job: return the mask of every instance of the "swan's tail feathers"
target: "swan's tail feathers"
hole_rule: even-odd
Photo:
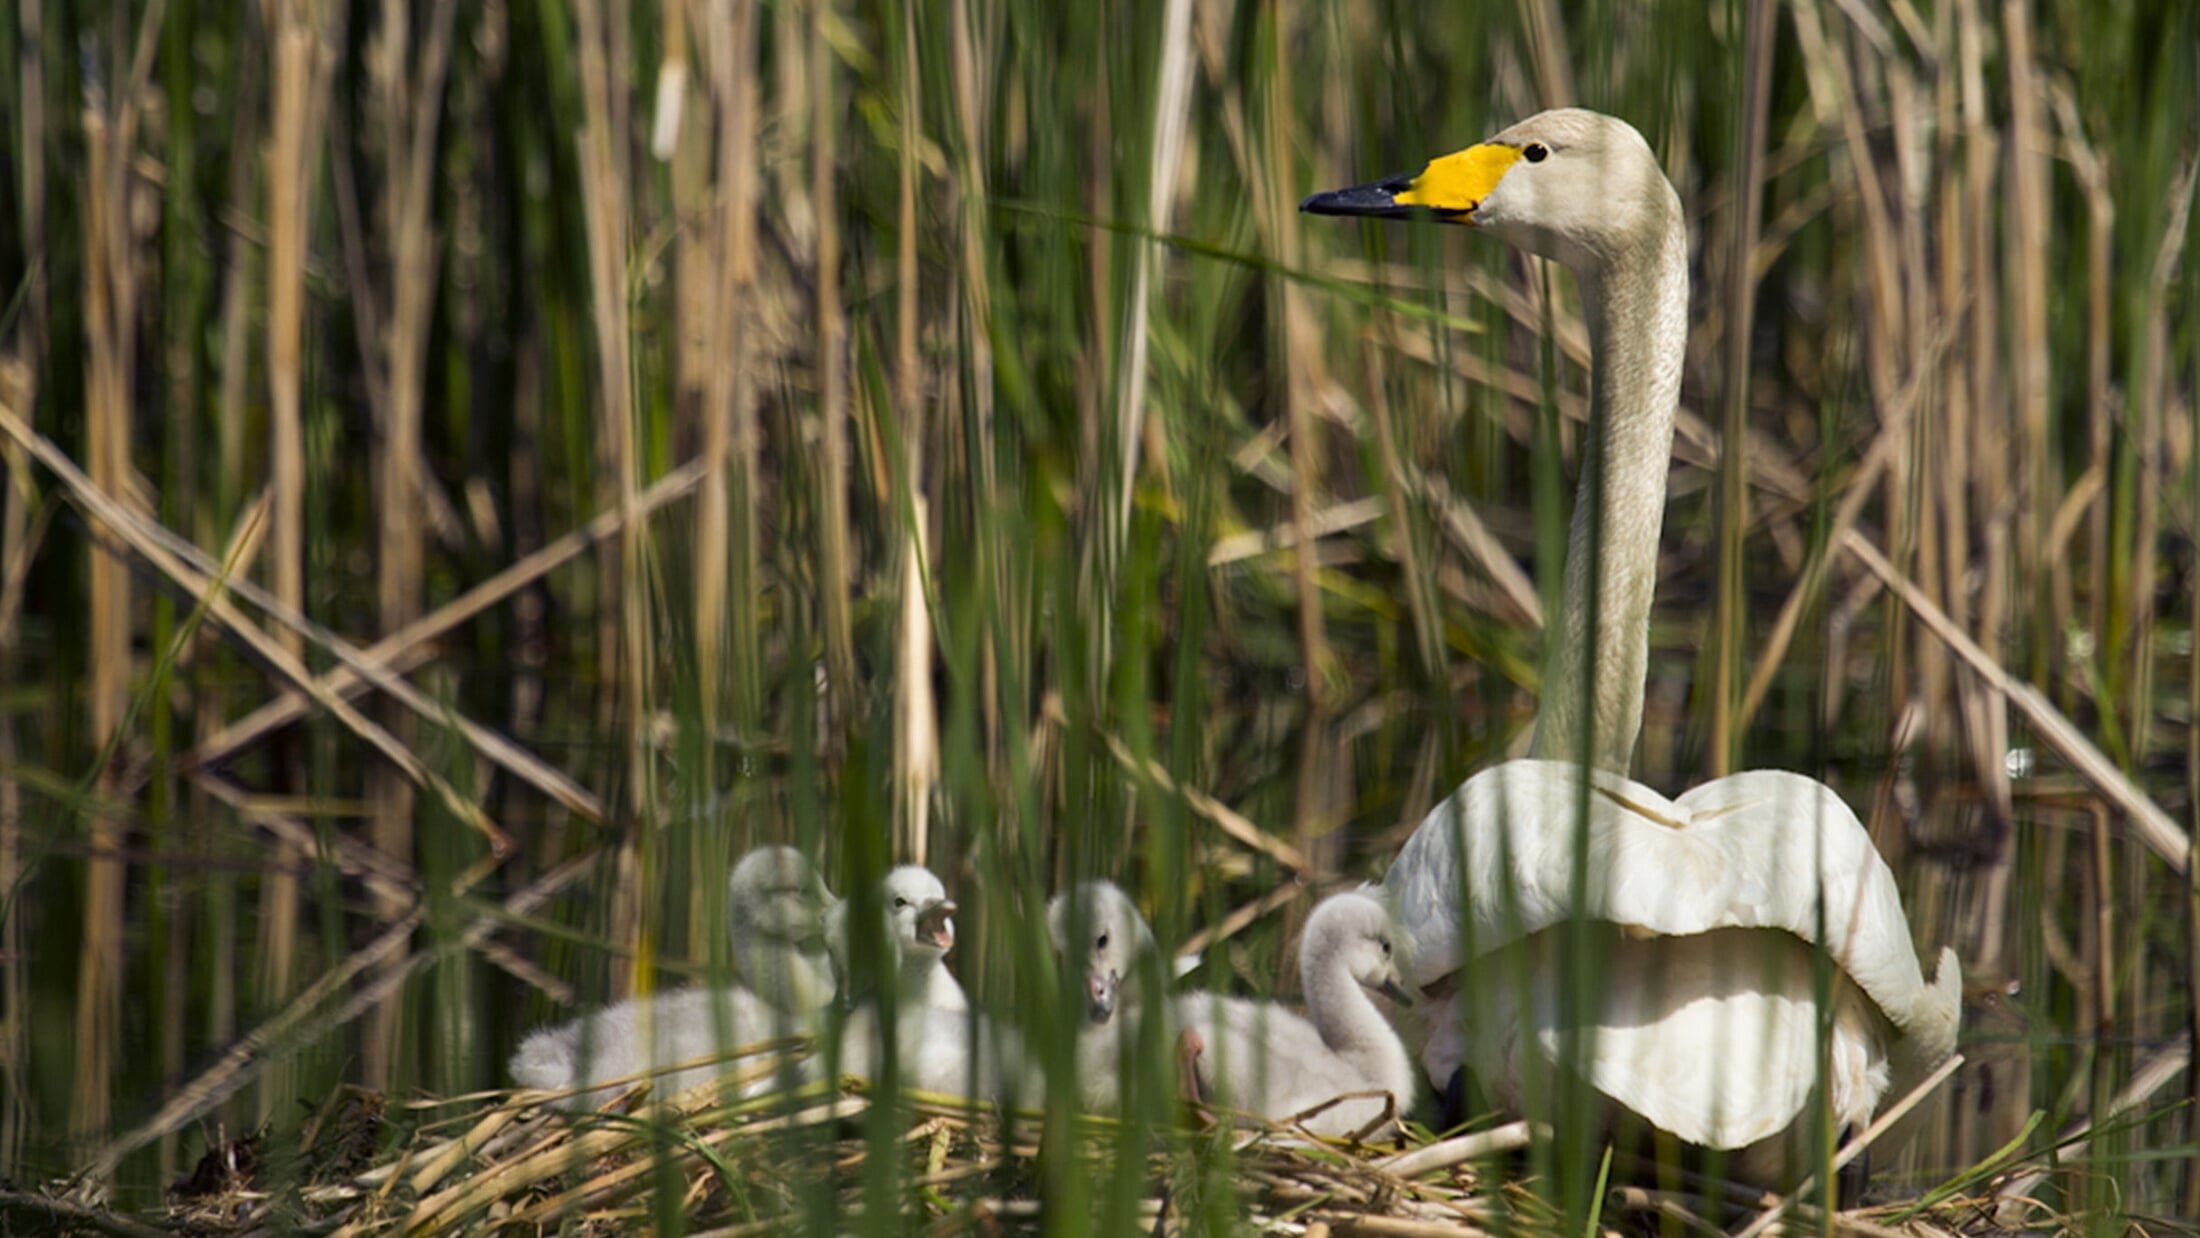
[[[1954,1051],[1958,1035],[1962,1002],[1962,977],[1959,959],[1953,948],[1943,947],[1936,970],[1913,1006],[1905,1032],[1917,1045],[1922,1055],[1931,1059],[1926,1065],[1934,1065]]]
[[[554,1027],[536,1031],[525,1038],[508,1065],[511,1075],[522,1088],[561,1091],[577,1086],[579,1079],[571,1027]]]

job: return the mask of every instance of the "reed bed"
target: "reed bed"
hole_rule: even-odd
[[[1919,944],[1956,946],[1971,980],[1965,1055],[1861,1209],[1817,1189],[1785,1215],[1820,1232],[2171,1229],[2200,1214],[2200,725],[2195,200],[2200,8],[2015,0],[1737,0],[1729,4],[792,0],[644,5],[53,0],[0,22],[0,276],[0,1203],[16,1226],[1010,1228],[1543,1229],[1744,1227],[1767,1203],[1555,1152],[1551,1140],[1404,1179],[1364,1153],[1314,1153],[1183,1120],[1154,1045],[1119,1125],[1050,1113],[1028,1124],[851,1093],[778,1109],[570,1123],[494,1090],[523,1032],[626,994],[727,976],[724,871],[756,842],[798,841],[850,892],[902,859],[931,863],[965,903],[956,970],[983,1005],[1017,1011],[1057,1084],[1075,1073],[1057,969],[1033,924],[1049,890],[1097,874],[1137,892],[1164,946],[1203,946],[1207,986],[1289,996],[1293,932],[1317,895],[1378,873],[1432,802],[1525,737],[1585,406],[1586,335],[1569,279],[1456,229],[1317,226],[1292,209],[1300,194],[1410,166],[1545,106],[1576,102],[1628,117],[1658,151],[1689,212],[1695,293],[1638,777],[1664,789],[1750,765],[1808,771],[1855,805],[1900,878]]]
[[[726,1077],[654,1103],[648,1076],[629,1079],[626,1097],[602,1112],[576,1116],[546,1107],[559,1093],[492,1093],[405,1103],[347,1084],[313,1108],[292,1146],[280,1147],[264,1132],[218,1141],[173,1185],[159,1214],[137,1218],[106,1207],[97,1191],[0,1192],[0,1214],[21,1225],[46,1223],[119,1233],[304,1231],[348,1235],[492,1228],[502,1233],[625,1232],[673,1221],[696,1234],[774,1234],[826,1227],[952,1233],[1040,1232],[1060,1224],[1060,1208],[1044,1194],[1049,1162],[1113,1167],[1123,1133],[1118,1123],[1093,1117],[1053,1132],[1036,1112],[1004,1111],[925,1093],[874,1095],[855,1080],[729,1103],[731,1089],[780,1068],[777,1055],[811,1050],[782,1044],[737,1050]],[[1318,1140],[1292,1124],[1190,1107],[1142,1166],[1141,1189],[1109,1227],[1179,1234],[1213,1216],[1208,1194],[1226,1192],[1235,1224],[1264,1233],[1401,1235],[1573,1232],[1531,1177],[1522,1176],[1520,1152],[1538,1136],[1525,1122],[1501,1123],[1435,1140],[1418,1130],[1392,1147]],[[1914,1198],[1827,1210],[1792,1196],[1665,1169],[1666,1186],[1611,1185],[1599,1198],[1598,1233],[1622,1233],[1659,1225],[1715,1233],[1826,1232],[1863,1238],[2004,1233],[2071,1221],[2038,1198],[2061,1170],[2013,1149]],[[864,1119],[890,1113],[899,1135],[882,1146],[864,1134]],[[882,1196],[867,1185],[876,1159],[889,1161],[895,1189]],[[1648,1167],[1609,1157],[1602,1168],[1612,1183]]]

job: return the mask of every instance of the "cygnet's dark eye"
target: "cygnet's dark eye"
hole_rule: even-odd
[[[1380,939],[1380,944],[1383,954],[1387,957],[1392,954],[1392,944],[1388,938]]]
[[[1530,142],[1522,150],[1523,158],[1532,163],[1540,163],[1549,156],[1550,150],[1545,144],[1538,142]]]
[[[1110,940],[1109,934],[1104,932],[1097,937],[1095,944],[1095,950],[1103,950],[1107,948]]]
[[[905,909],[910,906],[909,900],[903,896],[896,896],[894,900],[894,907],[896,910]]]

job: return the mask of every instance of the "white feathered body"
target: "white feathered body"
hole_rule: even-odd
[[[560,1091],[589,1088],[660,1067],[718,1055],[781,1035],[787,1017],[745,989],[689,988],[628,999],[570,1022],[533,1032],[524,1039],[509,1066],[513,1077],[524,1087]],[[761,1070],[764,1059],[749,1057],[711,1063],[651,1076],[653,1094],[666,1099],[719,1075]],[[744,1097],[760,1095],[777,1087],[820,1077],[821,1070],[813,1054],[784,1069],[765,1071],[737,1093]],[[572,1111],[600,1108],[634,1085],[630,1082],[579,1092],[557,1104]]]
[[[1415,1066],[1395,1034],[1370,1036],[1365,1042],[1332,1047],[1309,1019],[1278,1004],[1202,993],[1183,994],[1173,1005],[1178,1026],[1198,1032],[1205,1046],[1196,1070],[1203,1097],[1219,1105],[1273,1120],[1291,1118],[1339,1096],[1356,1092],[1382,1092],[1390,1094],[1341,1101],[1304,1120],[1305,1128],[1316,1133],[1340,1138],[1370,1130],[1379,1119],[1406,1113],[1418,1091]]]
[[[1613,1104],[1686,1141],[1712,1148],[1769,1150],[1796,1130],[1820,1084],[1821,1004],[1831,1001],[1826,1099],[1838,1124],[1861,1125],[1891,1092],[1906,1091],[1953,1051],[1960,1003],[1959,966],[1947,950],[1929,983],[1918,964],[1892,874],[1854,814],[1829,788],[1793,772],[1757,771],[1715,780],[1672,800],[1627,778],[1562,761],[1516,760],[1481,772],[1428,815],[1386,876],[1381,892],[1406,937],[1406,981],[1418,988],[1457,974],[1450,1001],[1423,1004],[1412,1020],[1422,1062],[1438,1087],[1466,1065],[1498,1099],[1518,1105],[1550,1092],[1535,1081],[1559,1065],[1577,1071]],[[1565,1019],[1571,960],[1567,922],[1589,922],[1597,977],[1577,1024]],[[1576,857],[1587,861],[1575,906]],[[1568,1031],[1588,1032],[1571,1058]]]

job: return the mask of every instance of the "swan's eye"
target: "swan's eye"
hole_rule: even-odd
[[[1522,156],[1531,163],[1540,163],[1549,156],[1550,150],[1545,144],[1538,142],[1531,142],[1522,149]]]
[[[1385,938],[1380,940],[1380,946],[1385,957],[1392,955],[1392,945],[1389,939]]]
[[[910,905],[909,900],[905,897],[897,896],[894,900],[894,906],[896,910],[906,909]]]
[[[1095,950],[1105,950],[1108,946],[1110,938],[1108,933],[1102,933],[1097,938],[1095,944]]]

